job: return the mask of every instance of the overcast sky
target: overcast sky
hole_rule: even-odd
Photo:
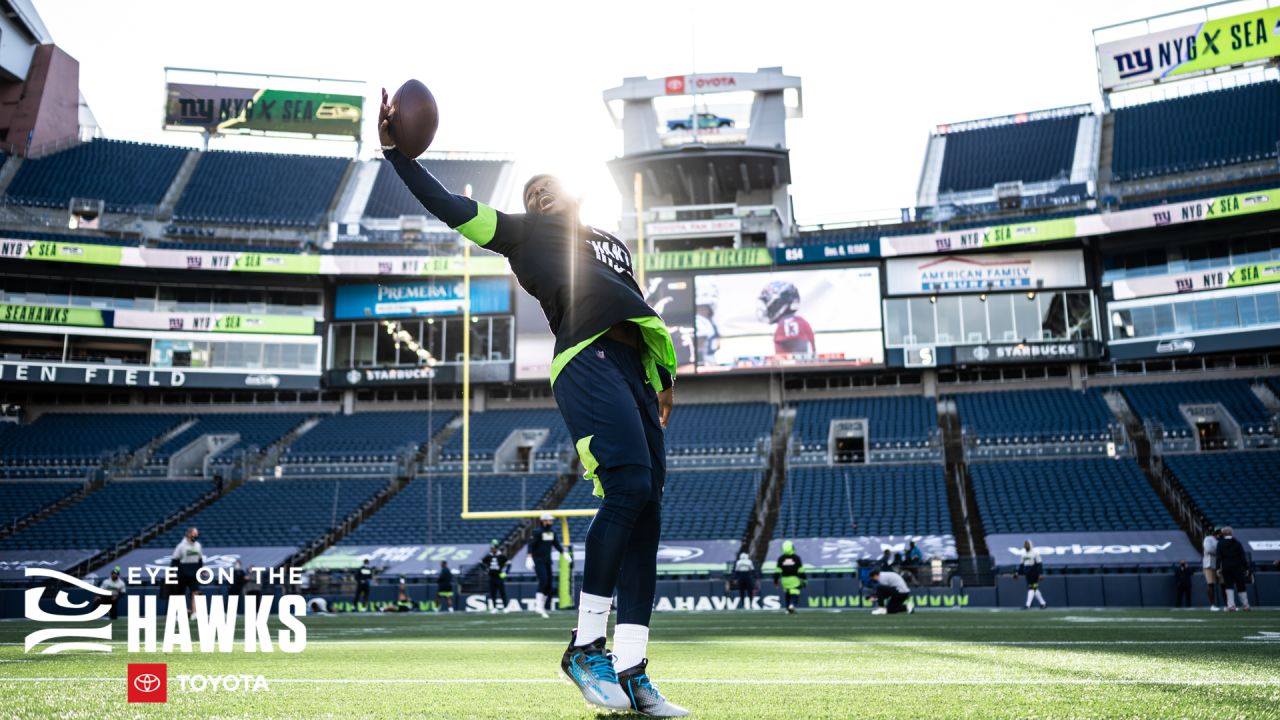
[[[80,61],[81,88],[106,137],[195,146],[198,137],[162,130],[165,66],[343,78],[367,81],[371,100],[382,85],[392,90],[409,77],[424,80],[441,104],[441,124],[432,149],[512,153],[521,176],[545,170],[565,176],[586,199],[586,220],[608,228],[616,225],[619,199],[604,163],[621,152],[622,137],[606,112],[601,93],[627,77],[734,71],[776,66],[802,78],[805,118],[788,121],[796,217],[800,223],[828,222],[874,210],[893,217],[899,207],[913,205],[928,132],[940,123],[1083,103],[1100,104],[1091,29],[1194,6],[1184,0],[1126,0],[918,2],[598,2],[295,2],[222,0],[211,3],[80,0],[35,0],[55,43]],[[351,155],[351,144],[244,138],[215,140],[211,147]],[[367,123],[366,156],[374,142],[373,123]]]

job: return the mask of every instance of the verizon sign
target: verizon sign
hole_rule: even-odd
[[[646,224],[646,232],[651,236],[675,236],[717,234],[735,234],[741,231],[741,220],[736,218],[729,219],[655,222]]]

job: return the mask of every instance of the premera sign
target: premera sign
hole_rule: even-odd
[[[1102,44],[1097,47],[1101,83],[1104,91],[1164,80],[1225,67],[1266,60],[1280,55],[1280,6],[1264,9],[1165,30],[1140,36]]]

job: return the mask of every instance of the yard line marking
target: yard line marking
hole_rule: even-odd
[[[792,685],[862,686],[978,685],[1036,685],[1084,685],[1161,686],[1168,685],[1201,686],[1280,687],[1280,679],[1208,679],[1194,678],[1172,679],[1036,678],[1012,679],[1007,678],[873,679],[792,679],[663,679],[666,684],[737,685],[783,686]],[[566,683],[565,679],[473,678],[445,679],[415,678],[385,678],[379,679],[359,678],[266,678],[267,684],[330,685],[478,685],[501,684],[558,685]],[[0,685],[7,683],[125,682],[127,678],[115,677],[16,677],[0,679]]]
[[[975,640],[850,640],[840,639],[818,640],[785,640],[788,646],[820,647],[841,646],[975,646],[1113,646],[1259,645],[1274,639],[1270,637],[1253,636],[1238,640],[1061,640],[1022,640],[999,641]],[[308,645],[359,646],[415,645],[468,646],[563,646],[565,642],[558,640],[491,640],[477,639],[333,640],[308,638]],[[720,639],[698,640],[664,640],[656,639],[649,642],[654,645],[733,645],[778,647],[779,639]],[[111,641],[104,644],[126,646],[126,641]],[[24,646],[24,643],[0,643],[0,646]]]

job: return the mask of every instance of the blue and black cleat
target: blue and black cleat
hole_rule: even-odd
[[[689,711],[668,701],[651,682],[646,672],[647,658],[634,667],[625,670],[616,676],[630,703],[631,709],[646,716],[667,718],[689,716]]]
[[[605,639],[601,637],[587,645],[574,647],[573,639],[562,657],[561,668],[567,678],[576,685],[589,704],[613,710],[627,710],[632,708],[632,703],[619,684],[617,674],[613,665],[612,657],[605,647]]]

